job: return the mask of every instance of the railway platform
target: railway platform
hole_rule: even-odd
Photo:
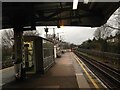
[[[92,88],[105,88],[105,86],[101,83],[99,79],[96,78],[96,77],[84,64],[74,53],[70,52],[65,52],[67,53],[62,54],[62,56],[61,58],[57,58],[55,61],[55,63],[45,74],[41,75],[37,74],[38,75],[32,75],[28,76],[25,80],[17,82],[16,81],[3,85],[2,89],[4,90],[5,89],[15,88],[13,89],[21,88],[31,88],[29,89],[34,88],[34,89],[47,88],[54,88],[58,89],[63,88],[70,88],[74,89],[85,88],[91,89]]]

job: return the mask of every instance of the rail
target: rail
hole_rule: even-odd
[[[96,56],[103,57],[109,59],[120,60],[120,54],[113,53],[107,52],[98,51],[94,50],[84,49],[79,49],[77,50],[83,52]]]
[[[92,56],[95,57],[100,58],[101,59],[103,63],[108,64],[106,65],[111,66],[120,71],[120,54],[111,53],[107,52],[98,51],[86,49],[83,49],[79,48],[78,51]]]
[[[78,51],[74,51],[74,52],[78,57],[82,59],[85,64],[98,76],[109,89],[111,89],[116,88],[114,89],[119,88],[120,88],[120,72],[115,70],[115,69],[112,68],[107,66],[107,65],[104,64],[97,61],[86,56],[82,54]]]

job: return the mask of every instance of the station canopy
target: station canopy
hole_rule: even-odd
[[[79,2],[76,10],[73,10],[73,2],[3,2],[2,5],[2,26],[3,30],[5,28],[22,27],[31,27],[31,29],[34,29],[36,25],[37,26],[58,26],[58,27],[62,25],[67,26],[81,26],[94,27],[98,27],[106,23],[109,18],[120,5],[120,3],[118,2],[88,2],[88,4],[84,4],[83,2]]]

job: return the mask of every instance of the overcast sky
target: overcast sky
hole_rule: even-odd
[[[97,28],[83,27],[77,27],[69,26],[65,26],[62,28],[57,28],[57,25],[56,27],[54,26],[48,26],[49,29],[47,30],[49,31],[48,34],[53,34],[53,28],[55,28],[55,32],[57,36],[57,33],[59,33],[59,37],[60,35],[62,40],[67,42],[72,43],[79,45],[84,41],[90,39],[94,38],[93,37],[94,32],[96,29]],[[44,28],[47,28],[45,26],[41,26],[36,28],[39,33],[40,33],[42,37],[45,37],[45,33]],[[0,37],[1,35],[2,29],[1,31],[0,29]]]
[[[57,34],[58,32],[60,37],[61,35],[62,40],[67,41],[65,42],[73,43],[78,45],[82,43],[82,42],[86,40],[91,39],[93,38],[94,30],[95,32],[96,28],[84,27],[74,27],[70,26],[72,27],[68,26],[64,26],[63,28],[59,28],[59,30],[57,27],[49,26],[49,28],[48,26],[49,30],[48,34],[52,34],[53,32],[53,28],[55,28],[55,33]],[[37,27],[37,29],[41,34],[44,38],[45,33],[44,28],[46,27]]]

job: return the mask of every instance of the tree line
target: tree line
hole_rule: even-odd
[[[107,23],[106,23],[100,27],[97,28],[94,33],[94,37],[91,41],[91,39],[89,39],[85,41],[80,45],[77,47],[81,48],[95,50],[99,51],[108,52],[116,53],[120,54],[120,8],[117,9],[119,10],[116,10],[112,16],[113,17],[109,19]]]

